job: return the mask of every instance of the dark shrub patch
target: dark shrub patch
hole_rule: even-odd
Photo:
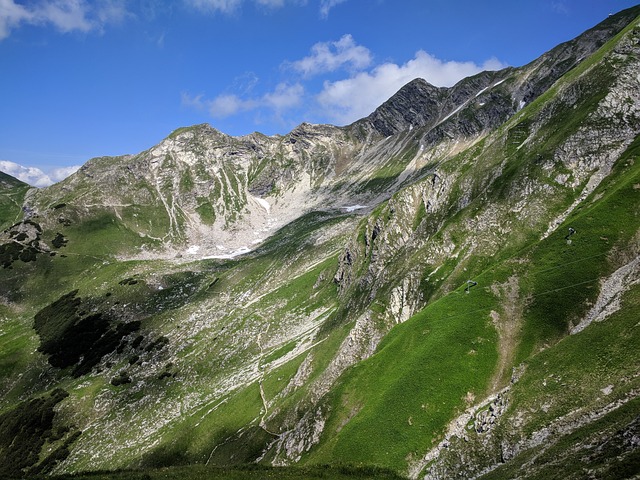
[[[68,243],[68,241],[61,233],[57,233],[55,238],[52,241],[52,245],[56,248],[60,248],[64,246]]]
[[[169,343],[169,339],[165,336],[161,336],[146,346],[144,350],[147,352],[150,352],[154,350],[161,350],[165,345]]]
[[[26,220],[22,222],[14,225],[8,230],[11,241],[0,246],[0,263],[5,268],[10,268],[15,261],[20,260],[26,263],[27,262],[35,261],[38,253],[45,253],[39,243],[42,231],[41,226],[30,220]]]
[[[65,295],[36,314],[34,320],[34,327],[40,338],[39,351],[49,355],[49,362],[53,367],[62,368],[74,366],[72,375],[76,377],[90,372],[103,356],[116,350],[125,336],[139,330],[141,323],[137,321],[126,323],[115,322],[109,315],[99,311],[91,311],[89,301],[84,301],[77,297],[77,289]]]
[[[55,389],[49,396],[27,400],[21,403],[15,408],[0,415],[0,476],[18,477],[22,478],[25,474],[49,472],[57,462],[65,459],[69,453],[69,447],[79,436],[81,432],[73,432],[62,446],[54,451],[38,465],[41,450],[46,440],[59,440],[70,432],[69,428],[60,424],[55,412],[54,407],[69,395],[63,389]]]
[[[0,245],[0,262],[3,266],[3,268],[10,268],[14,261],[16,261],[19,257],[23,247],[22,245],[14,242]]]
[[[110,383],[114,386],[119,386],[131,383],[132,381],[131,379],[126,372],[122,371],[116,377],[112,378],[111,382]]]
[[[19,259],[24,262],[27,263],[31,261],[35,261],[36,259],[37,254],[39,253],[37,249],[32,246],[28,246],[23,248],[19,255]]]
[[[135,349],[136,348],[141,344],[144,339],[144,337],[143,335],[139,335],[132,341],[131,346],[131,347]]]

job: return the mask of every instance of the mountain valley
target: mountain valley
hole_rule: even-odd
[[[345,127],[302,124],[286,135],[230,137],[205,124],[178,129],[157,145],[136,155],[93,158],[67,180],[38,190],[0,172],[0,477],[117,475],[125,478],[311,478],[633,478],[640,470],[640,45],[640,6],[621,12],[525,66],[477,74],[449,88],[436,87],[415,78],[369,116]]]

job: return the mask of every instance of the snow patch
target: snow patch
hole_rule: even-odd
[[[256,197],[252,197],[252,199],[256,201],[267,213],[268,214],[270,213],[270,209],[271,207],[268,201],[264,199]]]
[[[484,88],[481,90],[476,94],[476,98],[486,91],[499,85],[503,83],[506,79],[503,79],[494,84]]]
[[[483,93],[491,87],[485,87],[476,94],[476,98],[480,96]]]
[[[367,206],[361,205],[355,205],[351,206],[341,207],[341,209],[342,209],[349,213],[360,209],[367,208]]]
[[[187,254],[192,255],[197,254],[201,247],[198,245],[193,245],[189,247],[186,252]]]
[[[455,110],[444,117],[438,124],[441,124],[464,108],[469,102],[470,101],[466,101],[455,109]]]
[[[251,251],[248,247],[244,246],[232,252],[227,254],[207,256],[203,257],[203,259],[231,259],[236,257],[250,252]]]

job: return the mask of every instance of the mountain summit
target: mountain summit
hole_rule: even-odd
[[[636,474],[638,462],[640,255],[640,18],[640,7],[622,12],[523,67],[480,73],[449,88],[436,88],[420,78],[412,81],[367,117],[345,127],[303,124],[285,136],[228,136],[205,124],[178,129],[157,145],[137,155],[93,158],[71,177],[50,187],[36,190],[10,178],[0,178],[2,236],[0,250],[0,475],[15,479],[49,473],[65,475],[108,470],[137,470],[117,475],[240,477],[265,474],[294,478],[349,477],[414,478],[625,478]]]

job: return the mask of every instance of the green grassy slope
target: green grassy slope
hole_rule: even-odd
[[[634,141],[619,158],[608,178],[571,213],[548,237],[540,241],[540,231],[550,219],[566,209],[580,190],[568,188],[551,181],[552,175],[564,172],[564,165],[541,168],[538,159],[550,156],[567,138],[588,126],[603,95],[602,89],[612,65],[606,58],[625,35],[630,36],[636,27],[630,26],[590,61],[561,80],[556,90],[570,91],[578,85],[584,96],[578,99],[570,115],[578,120],[567,123],[562,97],[549,95],[530,106],[511,125],[529,121],[537,124],[537,135],[524,148],[514,149],[509,142],[509,124],[496,136],[489,137],[477,155],[462,155],[456,160],[476,162],[467,177],[459,177],[458,183],[475,182],[467,207],[446,220],[433,240],[453,241],[457,260],[447,269],[438,271],[448,288],[436,285],[423,293],[431,296],[432,302],[402,325],[394,327],[377,348],[376,354],[344,375],[330,398],[330,416],[319,446],[304,458],[310,463],[336,459],[363,464],[386,465],[403,472],[441,440],[450,422],[475,402],[508,384],[511,369],[530,362],[551,346],[560,353],[569,329],[583,318],[600,293],[600,281],[620,267],[624,258],[633,258],[640,222],[639,140]],[[409,241],[405,251],[395,252],[376,281],[378,300],[384,303],[388,285],[407,264],[417,265],[430,247],[416,248],[416,242]],[[509,210],[521,197],[524,188],[530,190],[525,200],[532,210],[528,223],[518,225]],[[494,208],[493,221],[501,222],[497,229],[509,232],[496,235],[473,220]],[[627,356],[633,372],[634,357],[629,340],[619,351],[620,356],[609,360],[619,367]],[[382,211],[380,218],[394,226],[392,217],[402,216],[398,202]],[[482,256],[482,249],[500,235],[501,239],[490,258]],[[592,371],[573,358],[585,384]],[[462,291],[469,276],[479,283],[466,294]],[[371,271],[372,260],[365,258],[359,272]],[[592,404],[579,402],[574,408],[593,408]],[[548,422],[564,413],[557,411],[547,417]],[[569,226],[577,232],[566,242]],[[500,176],[489,177],[500,163]],[[479,249],[468,238],[477,237]],[[531,379],[539,382],[540,369]],[[535,186],[551,184],[546,191]],[[631,315],[632,307],[625,307],[626,314]],[[449,200],[456,205],[455,195]]]
[[[82,432],[59,460],[71,453],[65,470],[77,471],[103,468],[201,463],[242,464],[255,460],[273,437],[259,423],[279,405],[278,397],[312,348],[314,329],[335,309],[338,294],[331,280],[342,238],[354,221],[353,216],[322,213],[308,215],[277,233],[256,252],[235,260],[207,260],[188,263],[172,262],[117,261],[105,252],[84,253],[88,246],[68,233],[68,242],[56,256],[43,255],[34,262],[16,262],[11,269],[0,270],[4,287],[14,300],[0,326],[0,364],[3,386],[0,413],[14,419],[13,404],[38,392],[45,392],[55,386],[69,393],[53,428],[79,428]],[[105,331],[100,338],[87,334],[86,326],[91,322]],[[38,459],[46,459],[46,450],[54,447],[33,445]],[[110,409],[100,411],[95,405],[106,400]],[[80,358],[75,350],[86,344],[88,349]],[[139,435],[142,430],[151,428],[150,438]],[[181,406],[177,414],[167,409],[169,405]],[[333,236],[324,234],[330,228],[338,229]],[[29,291],[43,292],[35,298],[28,295]],[[323,345],[334,345],[336,340],[327,339]],[[339,331],[337,342],[347,333]]]
[[[511,391],[510,413],[539,411],[539,406],[550,402],[555,407],[533,415],[526,425],[525,436],[576,409],[595,410],[598,403],[589,399],[604,396],[598,391],[608,382],[621,384],[610,399],[630,394],[637,385],[638,354],[633,346],[637,339],[636,289],[629,293],[620,313],[603,323],[567,338],[568,331],[594,303],[599,291],[599,281],[636,256],[640,206],[640,139],[620,159],[607,183],[597,190],[548,239],[530,244],[502,262],[473,277],[479,283],[465,295],[464,285],[429,305],[408,321],[391,330],[372,357],[347,373],[332,395],[332,414],[320,446],[307,460],[312,463],[335,459],[363,464],[385,465],[401,471],[440,440],[449,422],[477,400],[491,394],[490,381],[495,374],[499,350],[505,348],[499,339],[490,314],[508,309],[500,290],[512,278],[519,278],[519,289],[510,301],[526,305],[515,336],[516,352],[509,367],[524,366],[526,373]],[[528,453],[515,464],[522,465],[529,460],[541,465],[572,441],[567,439],[539,460]],[[518,467],[497,470],[495,478],[509,477]],[[564,238],[570,224],[577,232],[569,245]],[[543,378],[556,378],[542,393],[539,386]],[[510,432],[506,421],[501,431]],[[603,429],[612,427],[603,420]]]
[[[27,191],[30,187],[26,184],[0,171],[0,229],[4,229],[17,222],[22,217],[22,206],[24,197]]]

